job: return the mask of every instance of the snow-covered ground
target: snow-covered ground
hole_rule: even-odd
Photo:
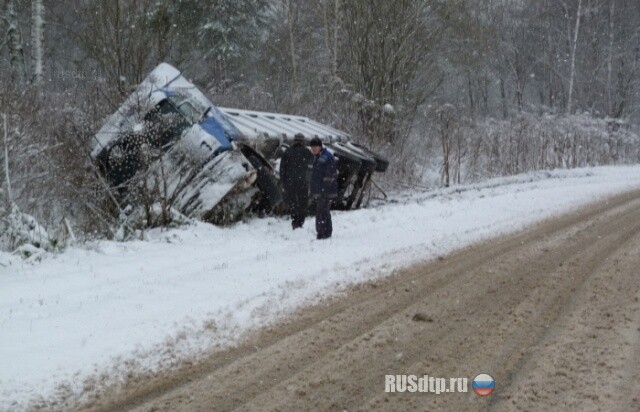
[[[81,396],[85,386],[120,378],[130,369],[153,369],[175,365],[182,359],[195,357],[214,347],[233,344],[243,332],[263,325],[325,295],[342,290],[347,285],[391,273],[393,269],[437,256],[484,238],[515,231],[531,223],[607,196],[640,186],[640,166],[635,166],[535,173],[424,193],[398,193],[390,201],[362,211],[334,212],[334,238],[322,241],[315,240],[313,217],[308,220],[302,230],[291,231],[289,222],[280,218],[257,219],[224,228],[199,223],[176,230],[148,232],[148,240],[125,243],[103,242],[80,246],[57,255],[47,255],[40,262],[30,263],[8,254],[0,254],[0,410],[22,409],[32,399],[68,395]]]

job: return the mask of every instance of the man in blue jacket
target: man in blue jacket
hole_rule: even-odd
[[[332,233],[332,226],[330,210],[332,201],[337,197],[338,186],[337,181],[337,172],[336,161],[333,155],[325,148],[324,149],[320,139],[316,137],[312,139],[310,143],[311,151],[314,156],[314,161],[311,175],[310,190],[311,197],[316,201],[316,223],[317,239],[326,239],[331,237]]]

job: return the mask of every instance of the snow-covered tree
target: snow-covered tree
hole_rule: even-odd
[[[210,63],[210,69],[211,81],[216,88],[224,87],[224,83],[228,76],[228,71],[237,66],[238,60],[249,57],[248,52],[259,45],[260,31],[264,26],[265,14],[268,2],[264,0],[220,0],[213,2],[207,3],[202,11],[204,18],[197,29],[199,33],[199,48],[203,50],[206,61]]]

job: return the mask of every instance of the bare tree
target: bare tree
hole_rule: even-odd
[[[7,188],[7,193],[6,200],[9,205],[13,204],[13,199],[9,169],[8,133],[7,128],[7,116],[3,112],[2,117],[3,122],[4,150],[4,170],[5,180]]]
[[[121,101],[122,97],[130,93],[133,87],[139,83],[153,66],[158,63],[155,52],[158,42],[152,30],[154,20],[155,2],[151,0],[95,0],[87,3],[84,10],[86,17],[86,24],[83,31],[76,32],[76,38],[82,45],[83,50],[96,62],[101,72],[105,74],[109,92],[105,96],[114,107]]]
[[[446,104],[435,110],[435,118],[440,139],[442,151],[442,161],[441,178],[445,187],[449,187],[451,178],[451,165],[452,147],[456,132],[456,120],[457,112],[454,106]],[[458,153],[460,153],[460,145],[458,145]],[[458,171],[460,168],[458,165]]]
[[[435,19],[428,2],[413,0],[390,2],[382,0],[355,0],[343,3],[344,13],[344,28],[346,35],[347,70],[346,77],[366,104],[360,106],[357,112],[360,125],[360,133],[374,140],[389,142],[395,141],[399,135],[398,122],[398,114],[404,113],[410,116],[414,115],[418,106],[424,102],[430,87],[425,84],[418,86],[413,83],[418,79],[426,80],[426,77],[419,76],[419,72],[428,73],[433,67],[430,51],[435,45],[439,31],[437,27],[428,24]],[[385,104],[390,104],[397,109],[404,108],[404,111],[396,110],[395,121],[390,121],[382,115]]]
[[[36,84],[42,84],[43,75],[44,38],[45,12],[43,2],[43,0],[32,0],[32,16],[31,39],[31,50],[32,60],[33,82]]]
[[[16,7],[15,0],[6,0],[6,18],[8,26],[7,33],[9,53],[10,55],[10,64],[12,68],[12,72],[14,77],[17,81],[22,82],[25,80],[27,71],[22,39]]]
[[[613,65],[614,43],[614,27],[615,5],[615,0],[609,0],[609,39],[607,63],[607,80],[606,85],[607,107],[607,113],[610,117],[613,113],[612,85]]]
[[[294,36],[294,31],[296,16],[296,12],[294,4],[292,0],[285,0],[285,6],[287,10],[287,18],[289,38],[289,49],[291,61],[292,72],[295,80],[297,74],[296,51]]]
[[[575,23],[575,27],[573,33],[573,39],[571,45],[571,51],[570,60],[571,64],[569,82],[569,87],[567,103],[567,113],[571,114],[572,108],[575,76],[576,70],[575,64],[576,60],[576,52],[577,48],[580,25],[582,10],[582,0],[578,0],[578,7],[576,13]],[[567,8],[565,5],[565,11]]]

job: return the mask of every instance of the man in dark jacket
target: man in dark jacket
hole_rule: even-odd
[[[315,157],[312,170],[311,179],[311,196],[316,200],[316,230],[318,239],[326,239],[331,237],[332,233],[332,224],[330,210],[331,203],[337,196],[338,187],[337,180],[337,169],[335,157],[322,145],[320,138],[313,138],[310,143],[311,151]]]
[[[280,177],[283,189],[284,199],[292,218],[292,228],[297,229],[303,226],[307,211],[309,200],[309,172],[313,160],[313,156],[309,150],[304,144],[304,135],[300,134],[295,134],[293,145],[283,154],[280,165]]]

